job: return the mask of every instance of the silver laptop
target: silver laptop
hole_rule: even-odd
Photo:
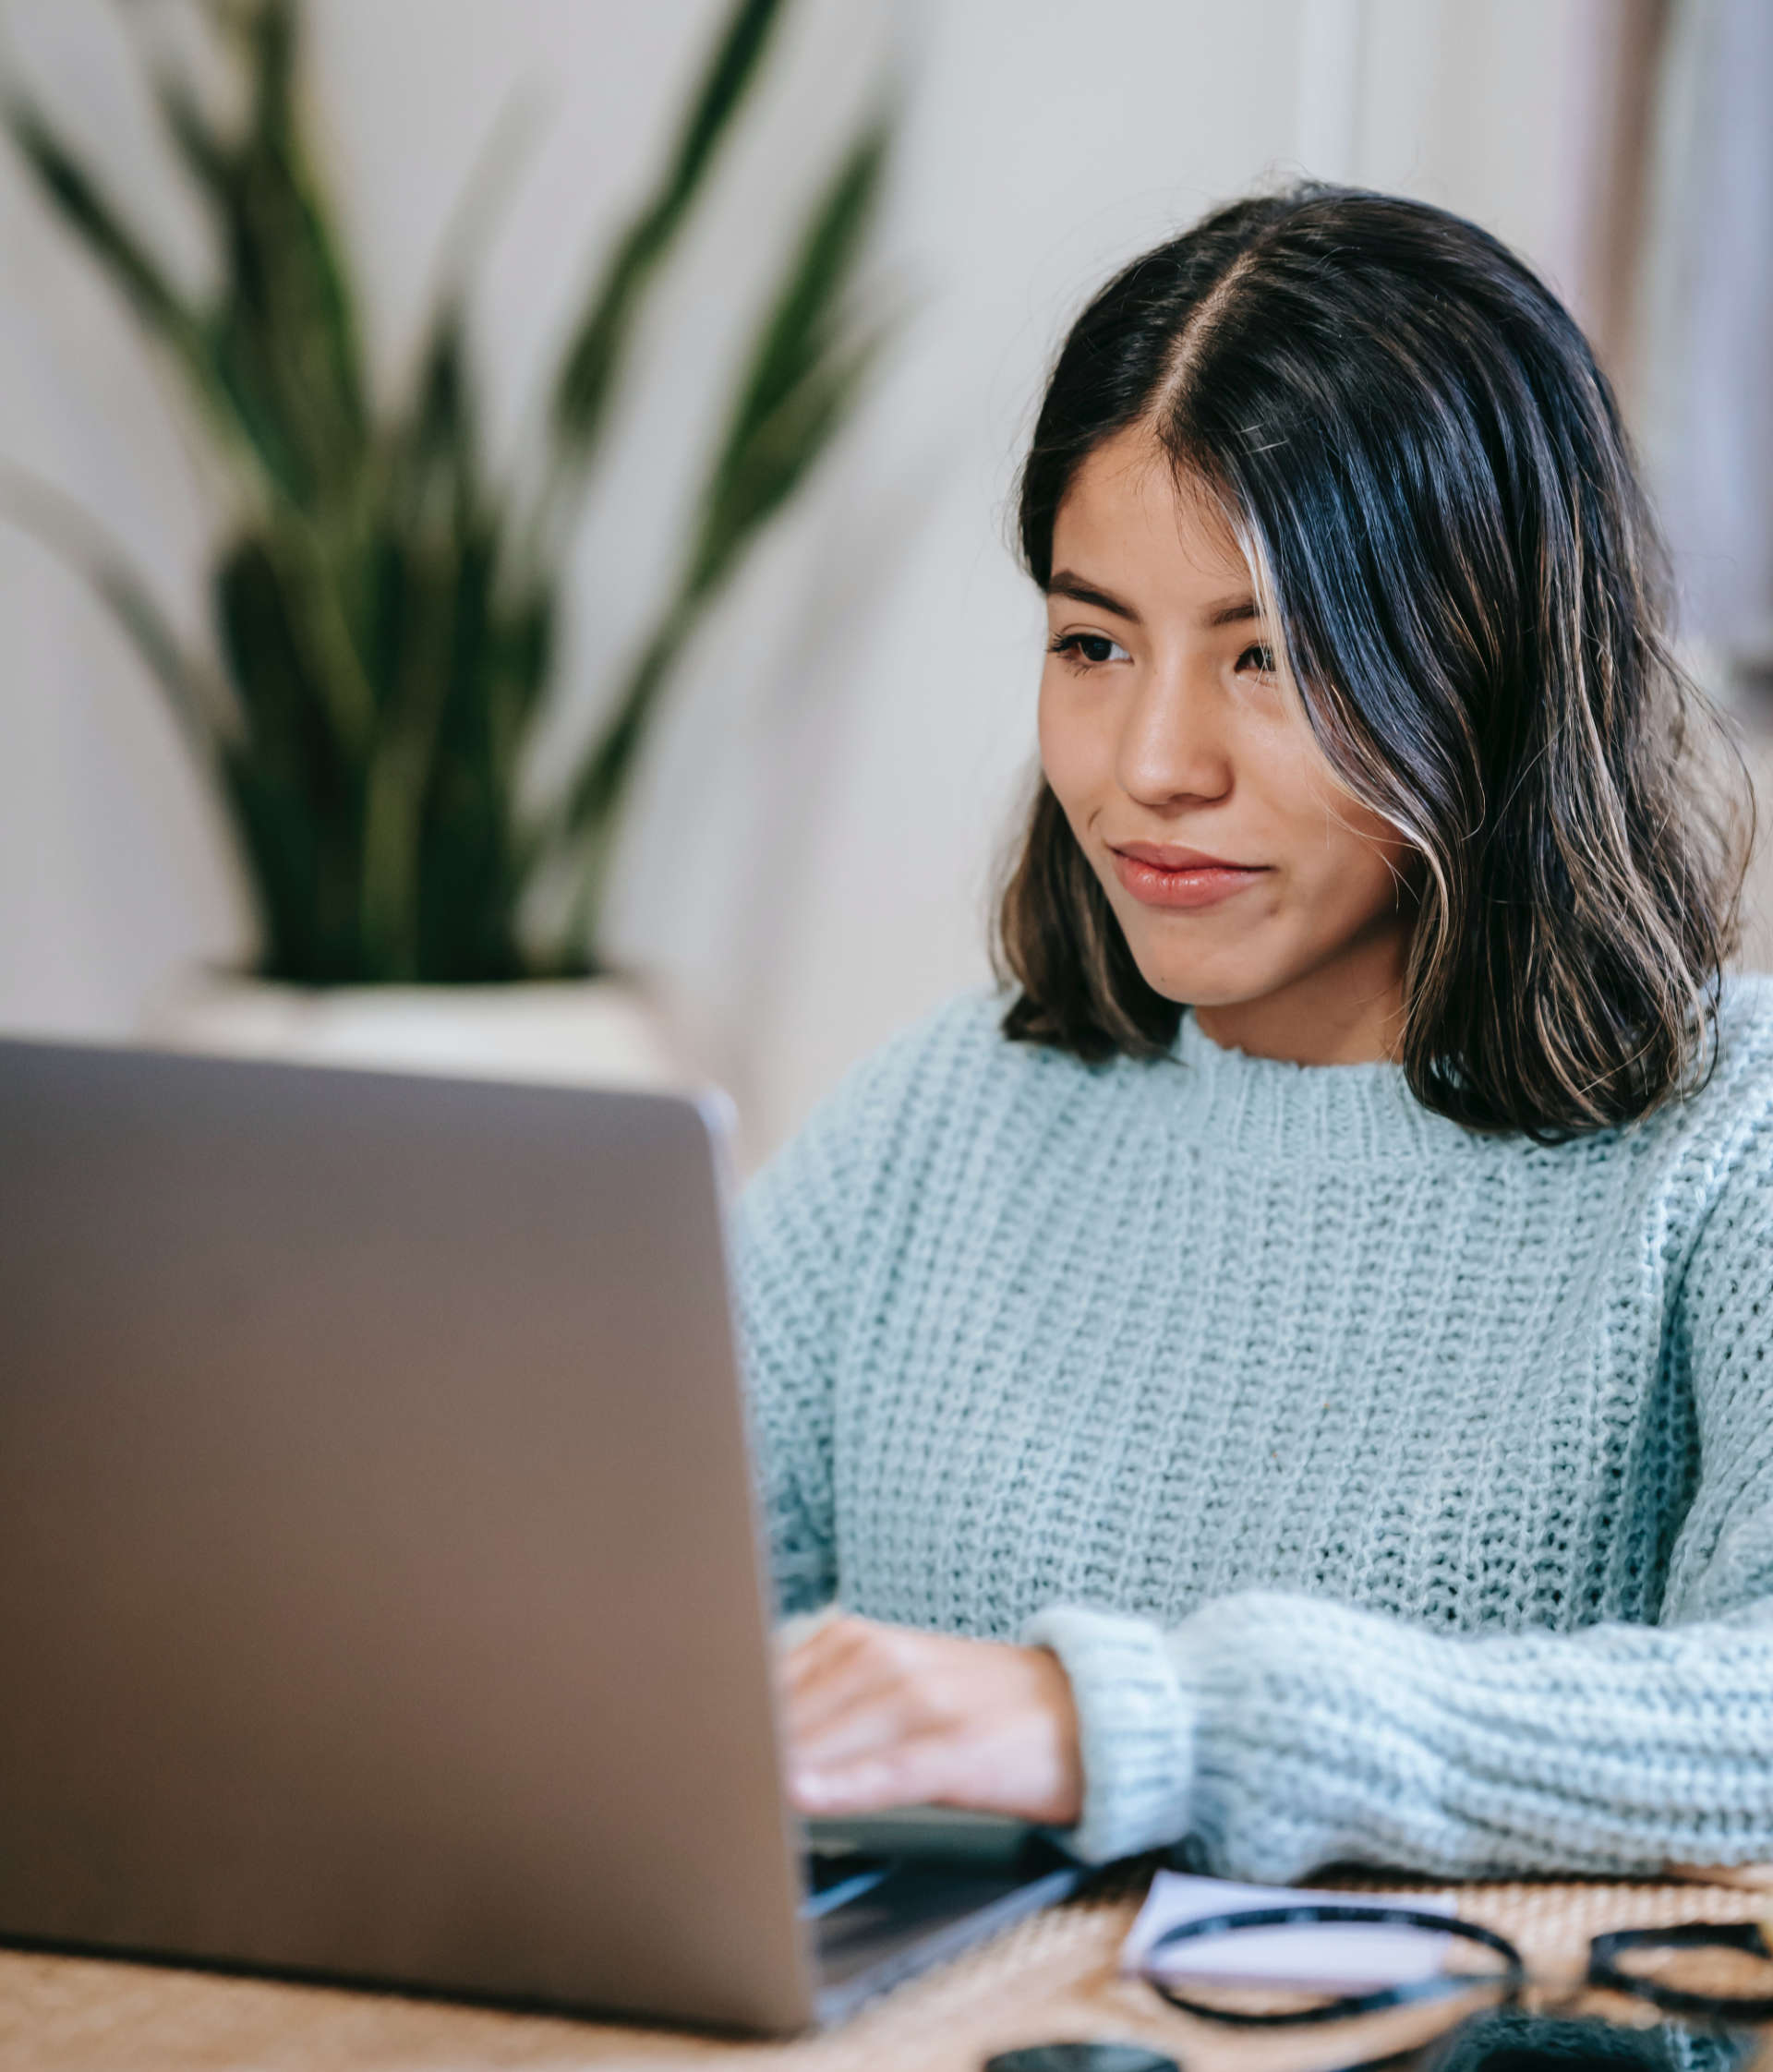
[[[725,1271],[718,1126],[693,1100],[0,1042],[0,1936],[775,2032],[800,2030],[1071,1888],[1079,1873],[1031,1840],[964,1821],[911,1849],[879,1833],[827,1836],[814,1861],[781,1797],[768,1632]]]

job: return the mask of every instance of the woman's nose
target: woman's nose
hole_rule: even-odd
[[[1232,765],[1228,746],[1218,725],[1217,702],[1207,688],[1189,681],[1188,671],[1178,669],[1149,676],[1128,708],[1118,746],[1116,774],[1127,795],[1154,808],[1190,799],[1212,801],[1224,797],[1232,787]]]

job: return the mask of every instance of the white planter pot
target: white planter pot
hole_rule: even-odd
[[[397,986],[308,989],[215,973],[185,981],[156,998],[143,1017],[142,1036],[160,1047],[303,1063],[529,1081],[671,1089],[701,1084],[672,1038],[661,1011],[633,983],[612,979],[464,986]]]

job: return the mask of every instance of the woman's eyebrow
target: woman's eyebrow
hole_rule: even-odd
[[[1069,570],[1055,571],[1046,585],[1046,595],[1069,598],[1122,619],[1134,625],[1143,624],[1139,611],[1115,595]],[[1207,607],[1201,615],[1201,623],[1210,628],[1260,620],[1261,612],[1258,601],[1246,593]]]
[[[1045,587],[1046,595],[1065,596],[1123,619],[1134,625],[1143,624],[1140,615],[1134,608],[1107,591],[1089,583],[1082,577],[1068,570],[1060,570],[1054,572]]]

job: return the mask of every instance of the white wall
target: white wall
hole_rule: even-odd
[[[1599,0],[802,0],[780,64],[643,343],[646,378],[607,496],[585,528],[569,672],[578,712],[639,620],[709,425],[730,323],[754,306],[795,207],[893,52],[910,67],[909,127],[882,239],[887,284],[908,313],[888,377],[804,504],[779,529],[694,655],[644,780],[609,926],[612,947],[670,981],[713,1065],[741,1097],[753,1157],[780,1138],[851,1059],[947,993],[982,976],[988,872],[1031,765],[1039,613],[1005,546],[1007,499],[1043,370],[1069,316],[1115,263],[1258,178],[1301,168],[1422,194],[1477,216],[1538,259],[1582,305],[1584,144]],[[391,388],[409,353],[449,205],[510,96],[529,92],[541,130],[484,268],[478,317],[499,440],[505,446],[611,214],[631,198],[719,6],[706,0],[312,0],[314,102],[367,294],[378,379]],[[243,928],[214,824],[129,657],[77,586],[38,549],[0,530],[0,1025],[124,1031],[149,991],[192,958],[234,954]],[[94,506],[195,628],[206,511],[189,456],[115,305],[43,222],[13,166],[0,162],[0,454],[26,461]],[[92,143],[146,223],[175,220],[182,265],[200,274],[203,248],[131,92],[127,58],[104,0],[0,0],[17,59]]]

